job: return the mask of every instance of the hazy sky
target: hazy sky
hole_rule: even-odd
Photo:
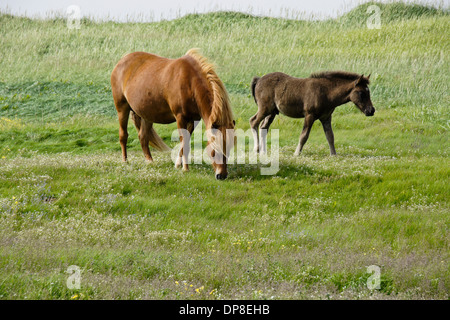
[[[214,0],[120,0],[42,0],[38,1],[30,0],[0,0],[0,9],[15,14],[31,16],[47,17],[53,14],[66,15],[68,6],[75,5],[79,7],[81,16],[88,16],[92,18],[109,19],[124,21],[132,19],[142,21],[157,21],[163,19],[173,19],[189,13],[199,13],[222,10],[240,11],[258,15],[293,18],[298,17],[313,17],[317,18],[334,17],[353,8],[357,5],[369,0],[228,0],[224,1]],[[435,6],[442,6],[449,7],[450,0],[418,0],[413,1]],[[387,3],[393,0],[382,1]]]

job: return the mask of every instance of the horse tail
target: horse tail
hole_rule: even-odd
[[[161,137],[157,134],[152,125],[150,125],[147,130],[146,134],[149,139],[149,144],[154,148],[159,151],[170,151],[171,149],[170,147],[165,144]],[[132,109],[131,111],[131,116],[134,123],[138,132],[140,131],[141,127],[142,121],[141,117],[136,114]]]
[[[255,76],[252,80],[251,85],[251,89],[253,97],[254,97],[255,103],[257,103],[257,101],[255,95],[255,89],[256,85],[260,78],[260,77]]]
[[[160,151],[170,151],[171,149],[170,147],[166,145],[162,139],[156,132],[153,127],[151,127],[148,132],[149,142],[150,145],[156,149]]]

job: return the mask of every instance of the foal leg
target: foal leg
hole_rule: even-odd
[[[299,143],[294,154],[296,156],[298,156],[301,152],[303,148],[303,147],[307,140],[313,124],[315,120],[313,115],[309,114],[305,116],[304,124],[302,132],[300,136]]]
[[[259,109],[258,112],[249,119],[249,121],[252,132],[254,143],[254,152],[257,153],[259,152],[259,144],[258,129],[260,121],[262,121],[262,120],[259,116],[258,118],[259,113]]]
[[[261,122],[261,121],[269,115],[259,109],[257,113],[253,116],[249,120],[254,140],[254,152],[257,153],[259,152],[259,142],[258,129]]]
[[[259,131],[260,139],[259,149],[262,154],[266,154],[267,152],[267,138],[268,130],[276,115],[276,113],[273,113],[265,118],[262,123]]]
[[[334,135],[332,130],[331,119],[332,119],[331,116],[330,117],[326,119],[320,120],[323,126],[323,129],[329,145],[331,155],[336,155],[336,153],[334,143]]]

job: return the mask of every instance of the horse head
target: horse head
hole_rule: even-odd
[[[208,144],[209,154],[212,161],[212,165],[215,172],[215,176],[217,180],[222,180],[226,179],[228,174],[227,167],[227,163],[229,155],[231,150],[234,146],[235,142],[235,135],[234,130],[235,122],[233,119],[232,122],[224,124],[220,124],[212,123],[211,128],[207,131],[208,137]]]
[[[369,84],[370,75],[366,77],[362,75],[354,82],[354,86],[350,94],[350,100],[367,116],[373,116],[375,112],[375,109],[370,98],[370,91],[368,86]]]

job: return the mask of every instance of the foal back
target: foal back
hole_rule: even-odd
[[[320,79],[310,78],[296,78],[280,72],[274,72],[266,75],[260,78],[255,77],[252,84],[253,95],[258,106],[264,114],[280,113],[293,118],[304,118],[306,114],[311,113],[323,114],[335,109],[328,103],[328,93],[329,89],[325,83]]]

